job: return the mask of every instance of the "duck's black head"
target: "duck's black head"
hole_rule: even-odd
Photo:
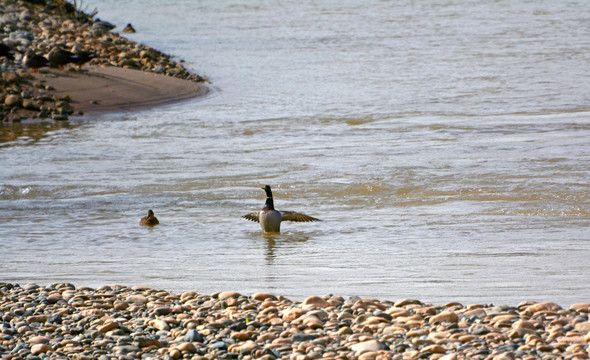
[[[148,209],[148,217],[153,217],[154,216],[154,212],[150,209],[149,211]]]
[[[266,185],[261,189],[265,190],[267,197],[267,198],[271,198],[273,197],[272,194],[271,187],[268,185]]]

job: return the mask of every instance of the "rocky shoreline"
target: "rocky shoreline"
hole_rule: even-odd
[[[119,285],[105,286],[95,289],[62,283],[47,286],[0,283],[0,356],[4,359],[182,359],[281,359],[298,360],[327,359],[551,359],[585,359],[589,358],[590,324],[588,316],[590,304],[582,303],[563,308],[555,303],[524,302],[516,306],[448,303],[439,307],[416,300],[383,301],[354,297],[346,299],[337,295],[312,296],[300,302],[269,294],[258,293],[247,296],[234,292],[224,292],[208,295],[193,292],[175,293],[138,286],[130,287]]]
[[[67,95],[56,96],[53,88],[41,77],[33,73],[33,69],[26,68],[23,63],[25,55],[33,53],[47,57],[52,50],[61,49],[69,51],[76,56],[94,56],[87,60],[88,64],[103,66],[112,66],[169,76],[196,82],[206,82],[205,78],[191,73],[181,64],[172,60],[170,56],[147,46],[131,41],[123,37],[92,17],[65,0],[40,0],[30,1],[0,0],[0,46],[4,46],[6,54],[0,55],[0,121],[16,121],[33,118],[65,120],[71,115],[81,115],[71,102],[71,97]],[[65,66],[64,71],[83,72],[78,64],[73,63]],[[45,68],[40,68],[39,73],[51,76],[51,72]]]

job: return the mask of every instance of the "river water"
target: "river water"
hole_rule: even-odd
[[[590,2],[580,1],[278,1],[92,1],[83,2],[91,10],[97,6],[101,18],[123,27],[130,21],[139,32],[127,36],[185,60],[186,67],[211,79],[212,94],[203,99],[140,111],[102,115],[92,121],[5,127],[0,145],[0,281],[50,283],[66,281],[83,287],[110,284],[142,285],[174,291],[193,290],[202,293],[233,290],[246,294],[263,291],[298,299],[323,294],[355,295],[394,300],[410,297],[439,304],[448,302],[517,304],[522,300],[553,301],[565,306],[590,299]],[[300,211],[324,220],[318,223],[284,223],[281,235],[263,235],[258,225],[239,217],[264,205],[264,184],[272,185],[277,209]],[[153,228],[140,227],[137,222],[151,207],[162,224]]]

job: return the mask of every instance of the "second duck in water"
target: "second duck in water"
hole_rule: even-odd
[[[307,215],[291,211],[281,211],[275,210],[272,193],[270,186],[267,185],[261,189],[265,190],[267,197],[265,204],[262,210],[256,213],[252,213],[242,216],[242,218],[252,221],[259,222],[262,229],[265,233],[280,233],[280,226],[282,221],[307,222],[317,221],[321,221],[321,220]]]
[[[154,213],[151,209],[149,210],[148,211],[148,215],[140,220],[140,225],[153,226],[158,225],[159,223],[158,219],[155,217]]]

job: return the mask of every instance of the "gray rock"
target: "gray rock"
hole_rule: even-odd
[[[291,336],[292,343],[293,342],[305,342],[314,340],[318,337],[317,336],[303,333],[298,333]]]
[[[214,343],[209,346],[210,349],[215,349],[219,350],[223,349],[227,349],[227,344],[223,341],[219,341]]]
[[[203,342],[204,340],[203,336],[198,331],[194,329],[189,329],[191,330],[188,330],[184,338],[184,341],[189,342]]]

